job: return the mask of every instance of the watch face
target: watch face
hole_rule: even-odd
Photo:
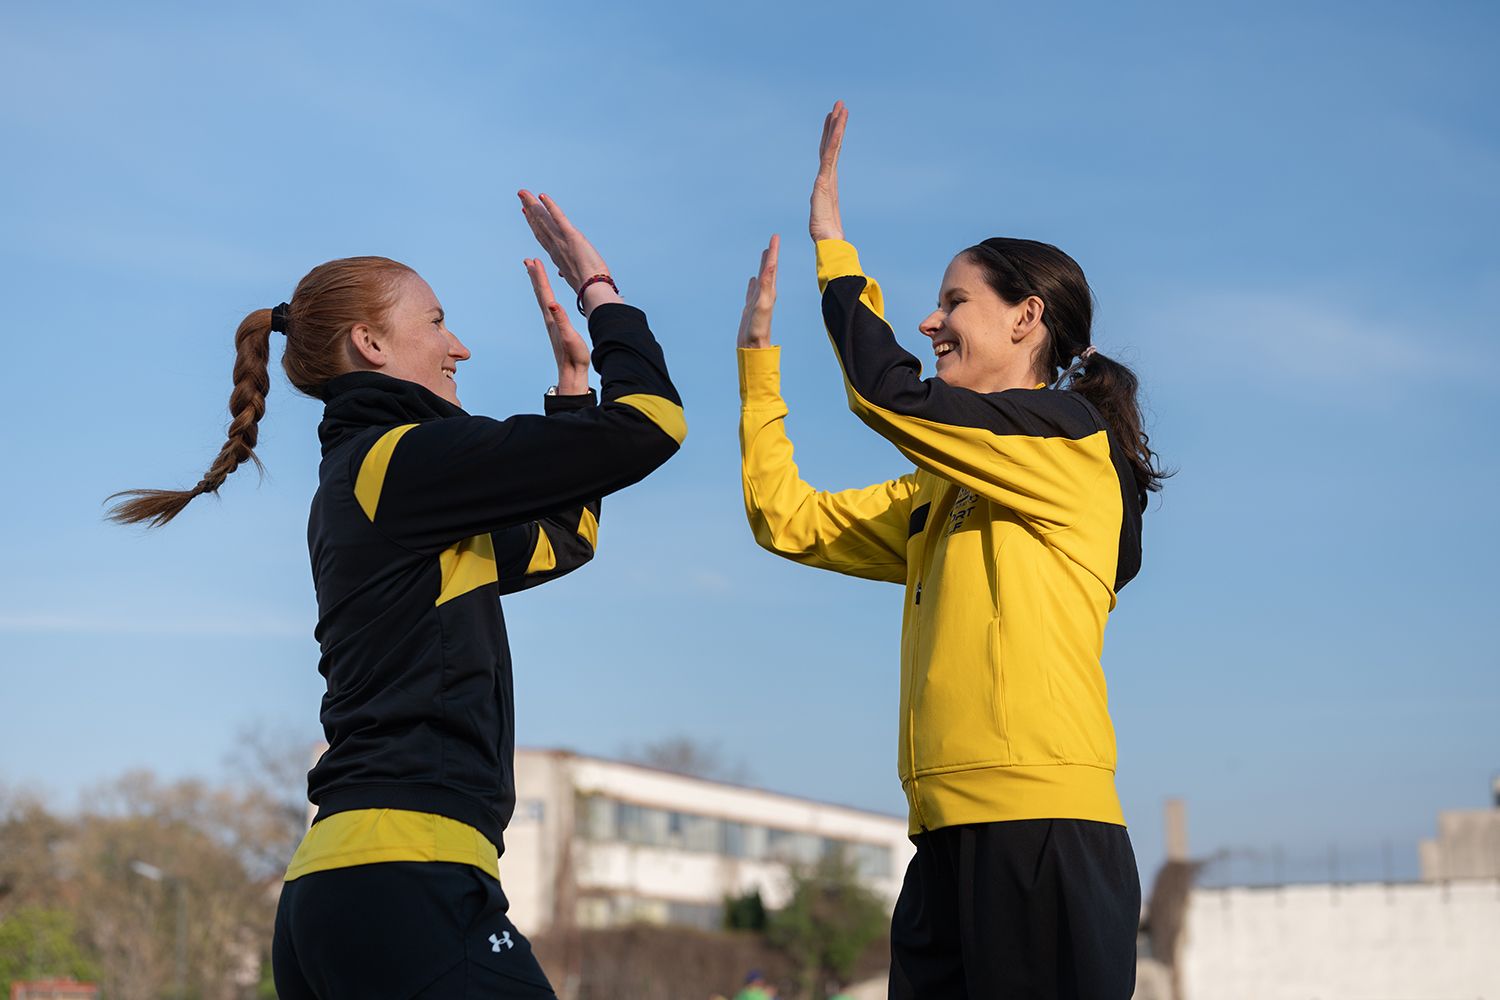
[[[547,389],[545,395],[550,396],[556,396],[558,393],[556,384]]]

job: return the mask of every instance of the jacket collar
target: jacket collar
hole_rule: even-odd
[[[360,371],[337,376],[325,385],[321,396],[325,402],[325,411],[318,432],[324,455],[356,433],[372,427],[388,427],[465,415],[466,411],[415,383],[374,372]]]

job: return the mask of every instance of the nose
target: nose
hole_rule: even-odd
[[[449,355],[459,361],[467,361],[471,356],[471,352],[455,335],[450,332],[451,343],[449,349]]]
[[[941,329],[945,315],[941,309],[932,311],[918,326],[919,331],[930,338],[935,337]]]

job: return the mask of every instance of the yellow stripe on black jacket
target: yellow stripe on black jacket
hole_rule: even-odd
[[[879,286],[862,273],[852,245],[826,240],[816,246],[825,322],[843,372],[851,410],[917,465],[914,472],[885,484],[837,493],[817,492],[800,478],[783,424],[788,410],[779,393],[779,349],[740,350],[743,482],[747,514],[759,545],[795,561],[856,576],[906,584],[902,640],[898,771],[907,796],[912,833],[963,823],[1064,817],[1123,824],[1113,780],[1116,753],[1100,659],[1105,623],[1118,591],[1140,566],[1140,505],[1129,468],[1097,411],[1077,393],[1037,389],[983,394],[920,378],[920,362],[899,347],[886,321]]]
[[[514,806],[514,718],[511,664],[499,597],[557,578],[590,560],[597,544],[601,497],[642,479],[677,451],[685,432],[681,404],[642,312],[626,305],[596,308],[588,322],[602,396],[545,397],[546,414],[521,414],[503,420],[471,415],[416,384],[367,371],[341,375],[326,386],[319,487],[310,512],[308,539],[319,609],[320,671],[328,683],[320,717],[330,746],[308,778],[318,816],[287,876],[374,861],[460,861],[493,871]]]

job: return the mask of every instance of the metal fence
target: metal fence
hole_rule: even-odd
[[[1286,847],[1282,845],[1225,847],[1197,860],[1201,863],[1196,880],[1196,885],[1212,888],[1293,884],[1333,884],[1420,881],[1421,874],[1416,842],[1387,840],[1375,843]]]

